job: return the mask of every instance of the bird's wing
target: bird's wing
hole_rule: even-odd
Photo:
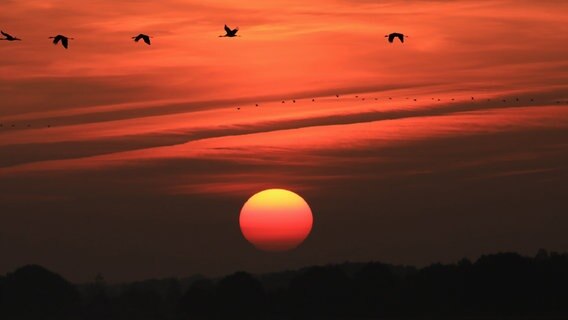
[[[138,42],[142,37],[142,36],[140,33],[138,36],[134,37],[133,38],[135,42]]]
[[[62,38],[61,40],[62,44],[64,47],[65,48],[67,49],[68,47],[68,39],[66,38]]]
[[[144,36],[143,39],[145,43],[149,45],[151,44],[150,37],[148,36]]]
[[[398,37],[403,44],[404,42],[404,35],[400,34],[399,33]]]
[[[238,26],[237,28],[236,28],[232,30],[232,34],[235,35],[239,30]]]
[[[224,29],[229,35],[232,31],[227,25],[226,26],[225,24]]]
[[[393,43],[395,35],[394,34],[390,34],[388,37],[388,41],[391,43]]]
[[[57,37],[53,37],[53,44],[59,44],[57,43],[61,40],[60,36],[55,36]]]
[[[9,36],[10,38],[10,35],[2,31],[0,31],[1,34],[8,38]]]

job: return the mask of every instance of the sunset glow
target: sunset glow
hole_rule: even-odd
[[[0,43],[0,274],[31,262],[55,267],[71,279],[86,284],[100,271],[109,282],[194,274],[222,275],[237,270],[264,272],[342,261],[387,261],[414,266],[509,249],[531,254],[540,247],[562,249],[568,223],[566,192],[568,181],[568,1],[554,0],[445,1],[363,0],[208,0],[118,1],[114,0],[3,0],[0,12],[0,29],[23,39]],[[276,186],[289,189],[307,199],[315,215],[314,233],[308,204],[286,193],[273,191],[251,199],[243,209],[240,226],[235,216],[251,195]],[[67,49],[54,45],[48,37],[59,34],[74,38]],[[239,28],[238,37],[221,37],[225,24]],[[409,37],[390,44],[384,36],[394,31]],[[152,37],[151,45],[132,41],[141,32]],[[281,254],[266,254],[261,250],[282,250],[298,246]]]

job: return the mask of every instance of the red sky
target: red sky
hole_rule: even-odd
[[[216,275],[239,270],[263,272],[320,263],[373,259],[397,263],[422,264],[501,250],[535,251],[540,247],[566,251],[565,224],[568,147],[568,34],[566,1],[247,1],[53,1],[3,1],[0,29],[24,39],[20,42],[0,42],[0,253],[0,274],[26,263],[40,263],[75,281],[87,281],[100,271],[111,281],[200,273]],[[238,229],[238,212],[250,195],[264,188],[289,188],[299,193],[313,206],[314,230],[307,242],[291,253],[273,255],[257,251],[242,238]],[[74,37],[68,50],[52,45],[48,37],[58,34]],[[239,38],[219,38],[224,24],[240,27]],[[154,36],[152,47],[135,43],[129,38],[141,32]],[[409,35],[405,44],[386,42],[384,35],[396,31]]]

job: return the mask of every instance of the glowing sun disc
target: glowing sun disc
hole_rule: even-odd
[[[241,210],[239,220],[241,231],[244,237],[252,244],[259,249],[267,251],[284,251],[292,249],[301,244],[307,237],[312,229],[313,219],[312,212],[308,204],[302,197],[295,193],[284,189],[268,189],[257,193],[248,199]]]

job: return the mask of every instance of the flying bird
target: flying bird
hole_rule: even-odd
[[[53,44],[56,45],[60,42],[66,50],[68,47],[68,40],[72,40],[75,38],[69,38],[65,36],[61,35],[58,35],[54,37],[50,37],[48,38],[53,39]]]
[[[145,34],[139,34],[138,36],[134,37],[131,38],[134,39],[135,42],[139,42],[142,39],[147,45],[151,45],[150,37],[151,39],[151,37]]]
[[[226,33],[225,35],[221,35],[218,37],[235,37],[237,32],[239,31],[239,29],[238,27],[234,29],[229,28],[226,24],[224,27],[224,29]]]
[[[0,33],[6,38],[0,38],[0,40],[13,41],[21,41],[21,39],[13,36],[9,34],[2,31],[0,31]]]
[[[404,38],[407,37],[408,37],[401,33],[395,33],[397,32],[389,34],[384,36],[387,37],[389,42],[392,43],[394,42],[394,39],[398,38],[402,44],[403,42],[404,44]]]

